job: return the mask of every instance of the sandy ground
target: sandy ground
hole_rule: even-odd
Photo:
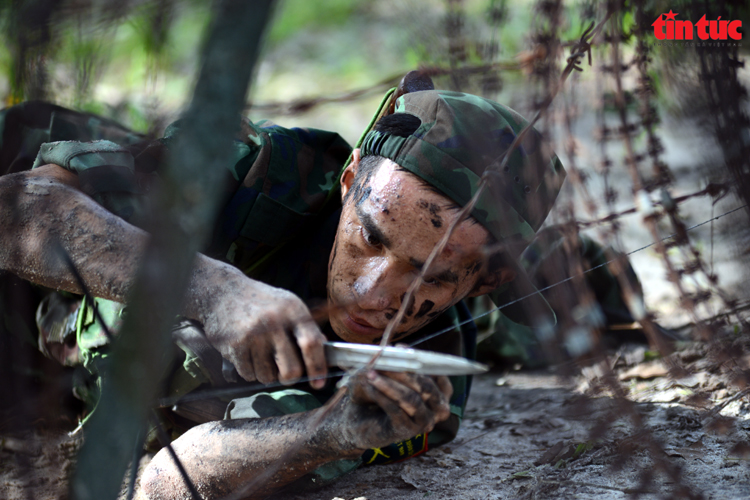
[[[703,345],[693,345],[677,354],[676,361],[694,374],[675,380],[669,378],[663,360],[644,361],[645,347],[626,346],[609,358],[633,406],[617,402],[608,389],[601,389],[601,366],[589,366],[579,375],[564,381],[551,371],[494,373],[476,377],[463,426],[454,442],[402,463],[362,468],[334,483],[316,491],[275,495],[278,500],[342,500],[540,498],[620,499],[639,493],[642,498],[686,498],[687,491],[704,499],[737,499],[750,497],[750,444],[750,398],[729,382],[733,367],[715,361]],[[62,432],[40,430],[21,436],[3,436],[0,454],[0,498],[11,500],[66,498],[66,486],[78,441]],[[696,406],[698,393],[707,396],[706,407]],[[633,424],[635,415],[645,423],[640,427]]]

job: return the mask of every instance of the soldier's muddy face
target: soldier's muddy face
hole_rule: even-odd
[[[447,198],[430,190],[415,175],[399,170],[394,162],[386,159],[360,189],[355,189],[350,197],[345,196],[352,189],[355,165],[349,166],[342,177],[342,194],[345,200],[329,265],[328,294],[331,310],[330,319],[333,330],[345,341],[364,343],[376,343],[401,305],[407,290],[420,271],[422,266],[457,214]],[[490,291],[486,285],[477,285],[481,272],[481,251],[489,235],[482,226],[471,221],[464,221],[457,228],[445,249],[438,257],[407,307],[405,316],[396,329],[392,341],[401,338],[425,325],[446,309],[464,297]]]

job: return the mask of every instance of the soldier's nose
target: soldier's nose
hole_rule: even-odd
[[[388,307],[390,302],[388,295],[382,287],[377,286],[374,279],[369,276],[363,276],[354,283],[354,290],[358,306],[363,309],[368,310],[382,310]]]
[[[354,283],[353,288],[358,306],[365,310],[383,310],[389,308],[393,301],[393,292],[390,285],[392,271],[386,263],[373,267],[365,271]]]

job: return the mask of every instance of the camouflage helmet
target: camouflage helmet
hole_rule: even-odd
[[[535,129],[530,129],[501,170],[497,170],[506,151],[527,123],[517,112],[493,101],[469,94],[447,91],[427,90],[403,94],[395,100],[394,113],[408,113],[420,119],[422,123],[412,135],[403,137],[374,130],[368,131],[361,144],[361,156],[376,155],[388,158],[433,186],[460,206],[467,205],[478,189],[482,177],[488,170],[488,184],[471,213],[502,246],[510,264],[518,269],[516,260],[532,240],[552,208],[566,174],[558,158]],[[521,278],[493,294],[493,300],[497,303],[534,290],[521,272]],[[515,288],[516,292],[501,298],[499,293]]]

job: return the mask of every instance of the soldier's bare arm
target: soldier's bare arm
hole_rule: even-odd
[[[34,170],[0,177],[0,267],[32,282],[52,288],[81,293],[78,283],[51,243],[58,241],[72,259],[91,293],[99,297],[125,302],[132,287],[140,258],[148,240],[148,234],[107,211],[79,190],[76,175],[56,165],[47,165]],[[312,377],[325,376],[326,368],[323,347],[324,337],[312,320],[304,303],[292,294],[250,279],[233,267],[199,254],[185,299],[184,314],[203,323],[208,340],[229,360],[235,364],[241,376],[250,381],[257,380],[266,383],[276,380],[291,381],[301,376],[305,370]]]
[[[444,420],[450,415],[448,402],[452,389],[447,377],[430,378],[413,374],[370,371],[356,375],[349,384],[349,393],[328,413],[319,426],[312,427],[322,409],[280,417],[212,422],[193,428],[173,443],[174,449],[199,492],[205,500],[221,498],[237,490],[252,494],[241,498],[265,498],[276,490],[309,473],[321,465],[334,460],[359,457],[366,449],[385,446],[431,430],[437,422]],[[141,479],[141,498],[164,500],[190,497],[190,493],[167,450],[162,450],[155,456]],[[298,447],[287,456],[287,451],[294,446]]]
[[[100,297],[123,302],[127,296],[137,269],[138,259],[147,243],[147,234],[108,212],[78,190],[77,176],[58,166],[48,165],[34,170],[0,177],[0,230],[3,236],[0,240],[0,267],[32,282],[49,287],[78,293],[82,292],[73,275],[55,250],[53,242],[58,242],[66,250],[81,273],[91,293]]]

